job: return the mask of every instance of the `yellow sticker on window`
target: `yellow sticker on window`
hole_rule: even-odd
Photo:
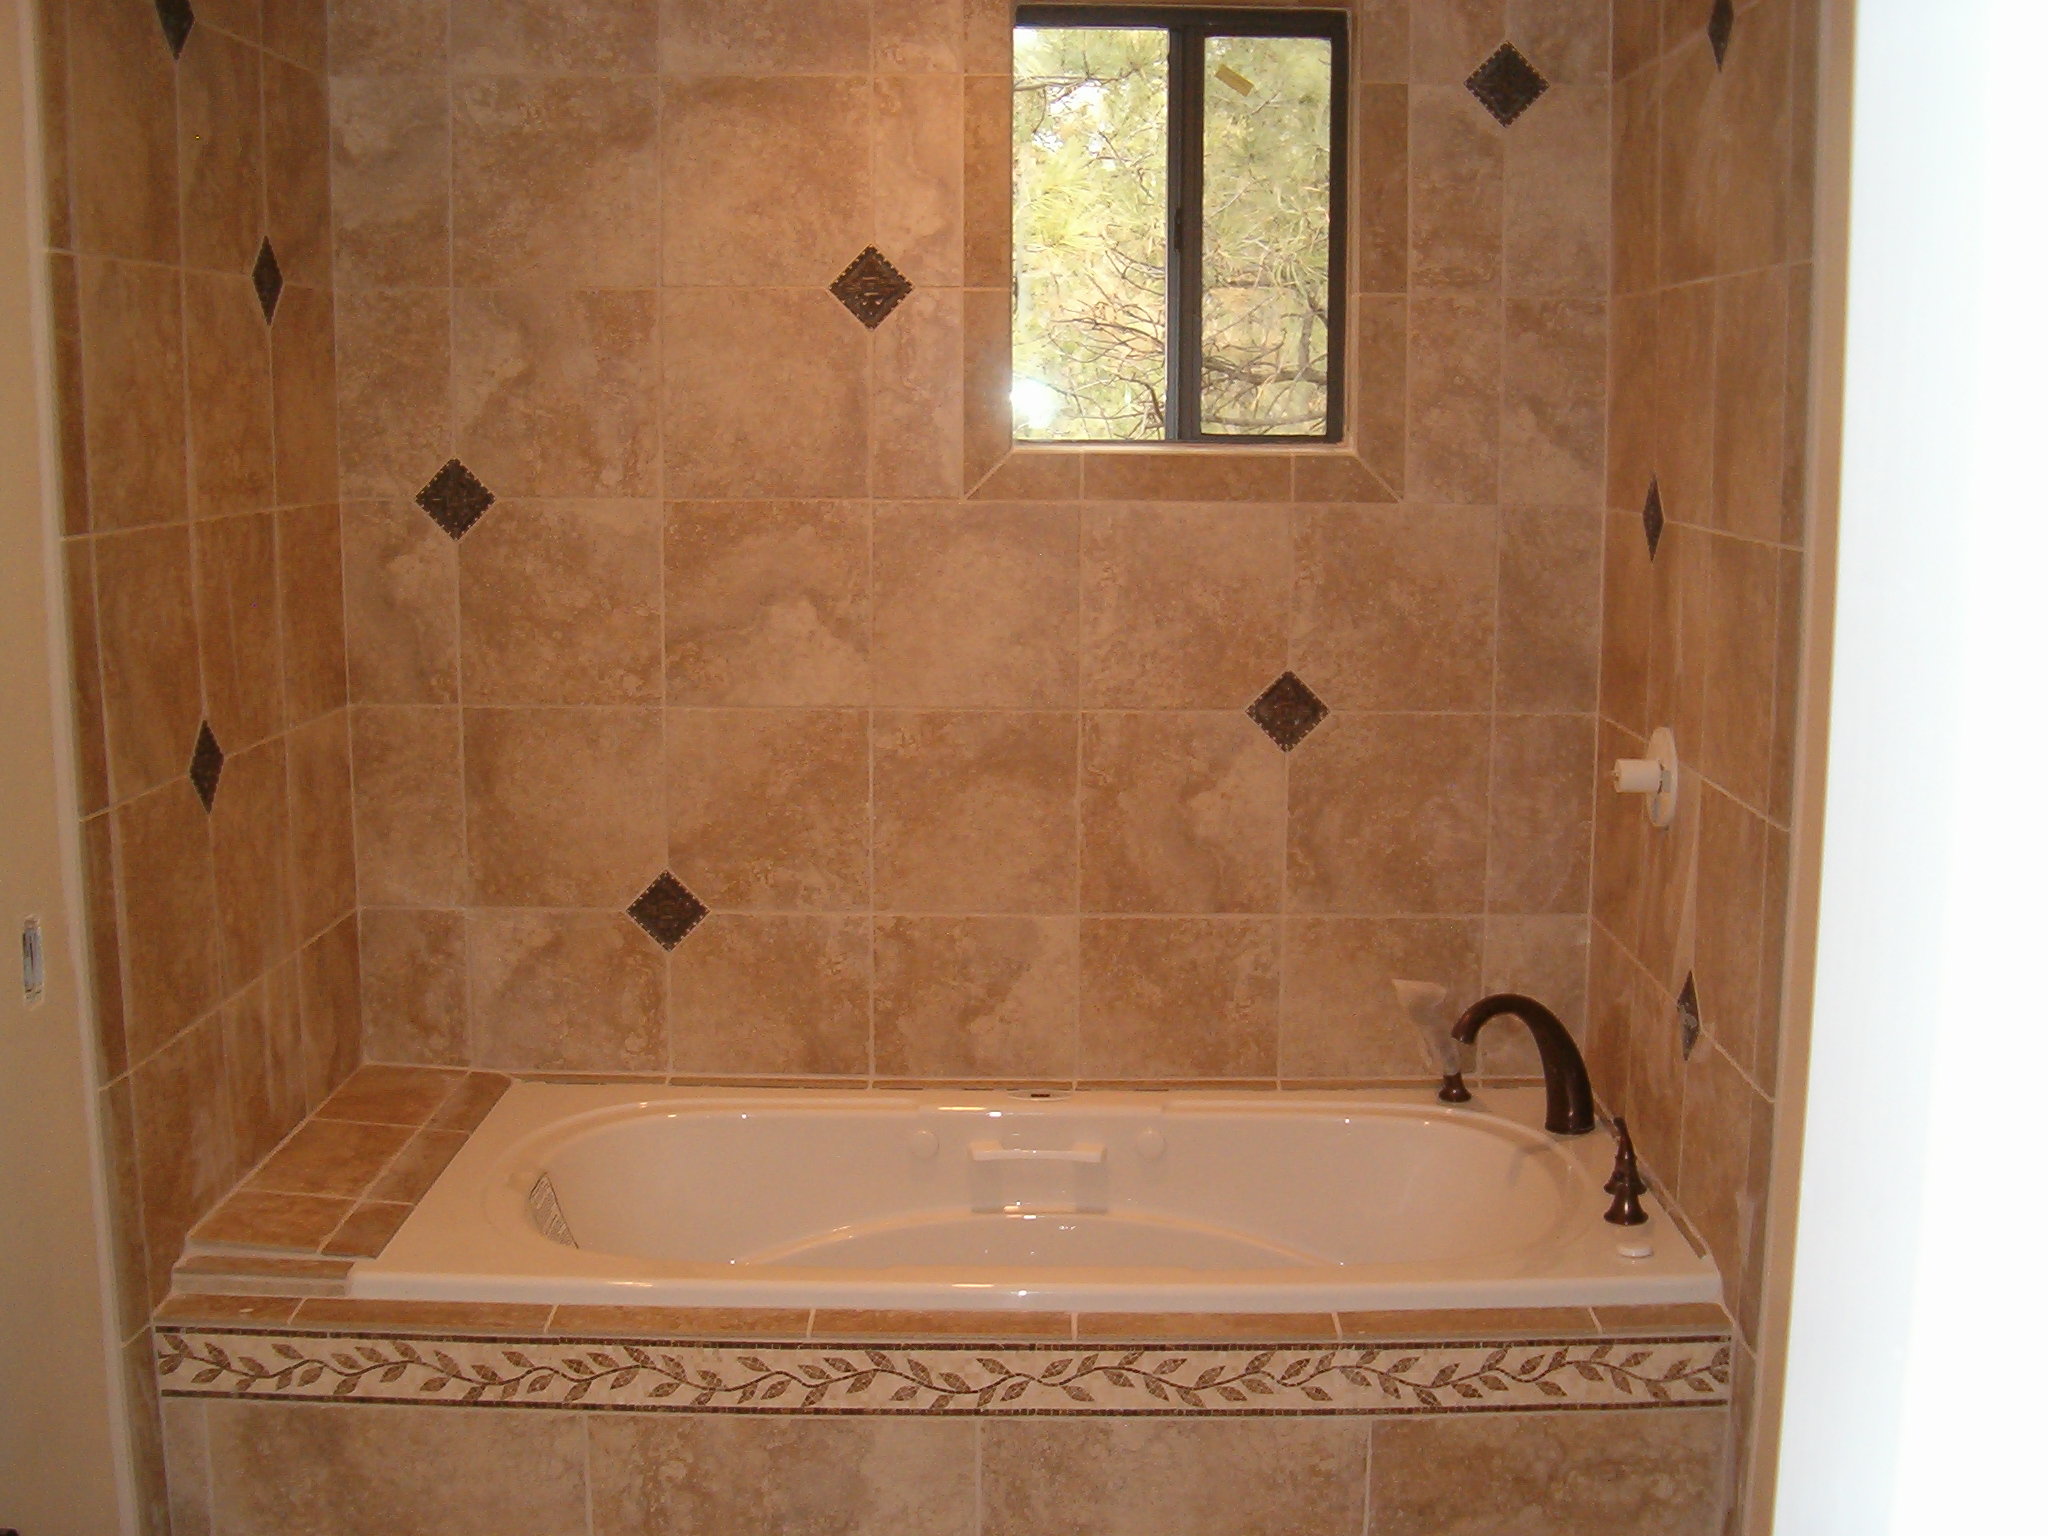
[[[1218,65],[1216,74],[1219,81],[1243,96],[1249,97],[1255,87],[1250,80],[1227,65]]]

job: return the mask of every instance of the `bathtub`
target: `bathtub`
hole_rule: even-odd
[[[1614,1144],[1604,1132],[1560,1139],[1543,1132],[1540,1089],[1479,1090],[1468,1106],[1442,1106],[1425,1089],[1319,1093],[733,1090],[520,1083],[500,1100],[378,1258],[356,1264],[349,1289],[360,1297],[644,1305],[1191,1312],[1282,1312],[1718,1301],[1720,1278],[1648,1196],[1649,1225],[1624,1229],[1602,1221]]]

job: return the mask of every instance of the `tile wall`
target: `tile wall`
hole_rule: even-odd
[[[1616,4],[1614,131],[1615,228],[1600,759],[1640,755],[1648,731],[1671,725],[1684,769],[1677,821],[1667,833],[1650,829],[1635,803],[1601,795],[1595,837],[1589,1055],[1597,1086],[1611,1110],[1625,1111],[1647,1168],[1715,1254],[1740,1331],[1738,1381],[1755,1379],[1774,1107],[1800,633],[1809,321],[1813,279],[1813,168],[1819,7],[1815,0],[1759,0],[1747,5]]]
[[[359,1060],[354,868],[333,362],[324,7],[315,0],[204,0],[197,13],[173,0],[41,0],[39,35],[64,563],[69,592],[83,853],[99,1043],[99,1095],[143,1509],[154,1522],[164,1514],[147,1317],[167,1288],[188,1227],[292,1130]]]
[[[527,1071],[813,1081],[1351,1082],[1429,1071],[1387,983],[1395,975],[1442,980],[1458,1001],[1514,986],[1584,1018],[1596,741],[1609,276],[1609,41],[1606,0],[1360,5],[1355,32],[1354,417],[1346,446],[1299,453],[1009,449],[1009,10],[988,0],[612,0],[334,0],[331,45],[340,451],[367,1055],[376,1060]],[[1509,37],[1543,88],[1505,127],[1463,82]],[[871,328],[832,289],[870,245],[912,286]],[[1307,735],[1268,734],[1249,709],[1285,677]],[[1487,1041],[1490,1070],[1528,1071],[1526,1046],[1504,1026]]]

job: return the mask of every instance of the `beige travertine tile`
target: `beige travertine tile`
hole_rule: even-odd
[[[963,279],[963,83],[958,75],[940,74],[884,77],[874,81],[873,159],[875,168],[874,241],[913,284],[954,287]]]
[[[294,946],[290,882],[290,853],[285,746],[273,739],[253,749],[229,756],[223,768],[211,816],[215,899],[221,931],[224,990],[233,992],[288,957]]]
[[[1721,133],[1717,69],[1703,28],[1664,56],[1658,68],[1658,241],[1658,278],[1665,284],[1690,282],[1713,274],[1716,238],[1716,146]]]
[[[872,52],[876,73],[884,75],[960,73],[966,66],[966,5],[963,0],[880,0],[873,8]]]
[[[1272,918],[1083,918],[1081,930],[1080,1076],[1085,1079],[1202,1078],[1269,1078],[1276,1072],[1280,974],[1280,923]]]
[[[1261,451],[1197,451],[1167,448],[1085,452],[1084,483],[1087,498],[1103,501],[1278,502],[1288,499],[1291,476],[1290,458]]]
[[[1417,289],[1496,288],[1501,280],[1504,139],[1484,107],[1461,85],[1453,86],[1418,85],[1410,89],[1410,276]]]
[[[972,288],[1007,286],[1011,279],[1013,83],[1007,73],[1001,76],[969,75],[963,82],[962,281]]]
[[[1084,510],[1081,523],[1082,701],[1086,707],[1128,708],[1241,709],[1286,668],[1290,592],[1289,515],[1279,507],[1159,507],[1110,505]]]
[[[1353,84],[1353,171],[1349,211],[1353,291],[1378,294],[1406,293],[1409,248],[1409,93],[1405,84]],[[1358,60],[1353,55],[1354,83]]]
[[[171,269],[87,258],[77,263],[87,486],[93,529],[100,531],[182,519],[188,513],[182,295],[179,275]]]
[[[469,1132],[426,1129],[416,1134],[369,1191],[368,1198],[374,1201],[414,1203],[420,1200],[438,1177],[467,1142]],[[458,1083],[468,1081],[465,1075],[457,1079]]]
[[[459,583],[457,546],[422,511],[408,501],[351,502],[342,508],[342,544],[346,613],[348,681],[351,699],[357,703],[454,704],[458,686]]]
[[[263,121],[260,56],[256,47],[202,24],[193,29],[179,58],[176,79],[183,260],[191,266],[243,274],[251,267],[264,234]]]
[[[315,1110],[321,1118],[379,1124],[417,1127],[429,1121],[463,1075],[413,1066],[370,1064],[360,1067]],[[378,1195],[378,1199],[399,1197]]]
[[[113,0],[73,0],[69,6],[70,110],[67,132],[72,170],[71,211],[77,250],[172,264],[179,260],[178,160],[175,67],[157,17],[150,8]]]
[[[868,696],[869,541],[867,508],[857,503],[679,503],[668,506],[664,561],[669,699],[670,703],[827,705],[866,703]]]
[[[289,779],[292,907],[298,940],[305,942],[354,909],[356,902],[349,731],[345,713],[335,712],[297,729],[286,737],[287,774]]]
[[[118,883],[113,860],[113,817],[103,812],[79,823],[82,896],[85,912],[85,940],[93,1000],[96,1083],[108,1083],[128,1070],[129,1059],[121,982],[121,954],[118,915]]]
[[[1075,1317],[1076,1337],[1083,1342],[1142,1341],[1198,1342],[1336,1342],[1337,1332],[1331,1312],[1280,1313],[1141,1313],[1081,1312]]]
[[[1503,359],[1500,482],[1502,500],[1538,504],[1596,505],[1605,487],[1606,306],[1599,300],[1510,298],[1506,303]]]
[[[411,1137],[410,1127],[314,1118],[305,1122],[249,1179],[246,1188],[293,1194],[315,1194],[338,1198],[362,1196]]]
[[[1052,1536],[1052,1532],[1120,1536],[1353,1536],[1364,1523],[1367,1427],[1356,1420],[1258,1417],[1220,1424],[1171,1419],[1017,1419],[992,1421],[982,1429],[982,1530],[989,1536]]]
[[[1785,269],[1773,267],[1725,279],[1716,284],[1715,385],[1713,415],[1713,527],[1745,537],[1770,541],[1781,537],[1786,429],[1787,293]]]
[[[140,1062],[214,1004],[218,996],[219,938],[213,900],[214,887],[207,816],[190,784],[180,779],[124,804],[113,812],[126,969],[122,995],[130,1058]]]
[[[1770,1191],[1775,1134],[1775,1105],[1758,1093],[1749,1092],[1749,1138],[1744,1189],[1737,1203],[1738,1260],[1732,1275],[1724,1267],[1724,1291],[1733,1291],[1742,1339],[1761,1338]],[[1738,1376],[1735,1398],[1738,1407],[1755,1404],[1753,1389]]]
[[[1497,709],[1537,711],[1591,711],[1602,697],[1602,517],[1584,510],[1509,509],[1500,514],[1499,629],[1494,698]]]
[[[191,402],[189,424],[192,470],[192,505],[195,516],[208,517],[265,506],[273,501],[272,387],[264,317],[252,283],[246,277],[187,272],[185,279],[187,377]]]
[[[1611,174],[1612,289],[1617,295],[1638,293],[1654,288],[1658,281],[1658,185],[1659,181],[1658,70],[1651,68],[1630,75],[1614,86],[1611,129]]]
[[[588,74],[650,74],[656,67],[657,0],[453,0],[450,33],[452,67],[458,72],[509,73],[522,70]]]
[[[871,473],[874,493],[879,496],[956,497],[964,490],[962,385],[963,295],[951,290],[921,289],[911,292],[873,339],[872,452]]]
[[[1407,437],[1409,320],[1407,298],[1397,295],[1359,296],[1352,304],[1352,329],[1346,344],[1351,353],[1348,415],[1359,459],[1380,488],[1377,492],[1334,499],[1398,500],[1407,481]],[[1296,499],[1311,500],[1311,455],[1297,459]]]
[[[825,286],[875,237],[870,182],[870,92],[867,80],[816,75],[724,77],[708,74],[663,82],[662,143],[663,264],[666,283],[716,286]],[[958,116],[956,99],[953,150],[955,254],[951,279],[958,283]],[[910,269],[905,251],[883,243],[884,253],[916,283],[937,284],[940,276]]]
[[[364,1201],[358,1203],[321,1249],[324,1254],[352,1257],[376,1257],[412,1212],[412,1206],[405,1204]]]
[[[335,306],[337,391],[343,489],[348,497],[413,497],[449,457],[452,441],[450,382],[450,295],[443,291],[381,291],[338,292]]]
[[[1640,513],[1657,470],[1657,370],[1659,294],[1650,293],[1616,298],[1609,309],[1608,405],[1606,507]]]
[[[1409,301],[1408,391],[1412,406],[1407,427],[1407,496],[1423,503],[1492,504],[1499,490],[1501,338],[1501,310],[1497,300],[1485,294],[1430,294]]]
[[[1583,911],[1587,903],[1593,814],[1595,723],[1590,715],[1497,716],[1494,723],[1490,806],[1488,906],[1489,912],[1550,913]]]
[[[872,664],[876,699],[890,704],[1038,708],[1073,704],[1077,688],[1078,518],[1073,508],[960,504],[880,506],[874,516],[874,604]]]
[[[333,502],[339,495],[339,449],[336,414],[335,340],[331,291],[290,285],[283,289],[270,328],[271,364],[271,411],[276,465],[276,496],[281,505]]]
[[[263,63],[265,184],[267,232],[280,268],[289,281],[324,288],[332,285],[332,228],[329,171],[329,113],[325,76],[266,55]]]
[[[1590,1308],[1562,1307],[1490,1308],[1364,1312],[1342,1312],[1336,1315],[1340,1332],[1346,1340],[1383,1338],[1415,1341],[1556,1339],[1595,1334],[1599,1327]]]
[[[1637,971],[1629,1037],[1628,1087],[1624,1104],[1631,1134],[1645,1169],[1668,1186],[1676,1185],[1680,1160],[1685,1065],[1681,1053],[1681,1032],[1673,992],[1664,990]]]
[[[1786,393],[1784,402],[1782,499],[1778,541],[1796,547],[1808,547],[1811,542],[1805,530],[1806,492],[1811,381],[1814,311],[1814,272],[1812,266],[1803,264],[1787,269]]]
[[[334,75],[439,74],[447,69],[448,0],[330,0],[330,58]]]
[[[1587,1039],[1587,998],[1589,919],[1576,915],[1490,916],[1485,920],[1485,953],[1481,992],[1486,995],[1509,992],[1528,996],[1551,1010],[1582,1045]],[[1541,1059],[1527,1030],[1505,1023],[1486,1026],[1479,1049],[1479,1069],[1486,1076],[1541,1076]]]
[[[727,710],[693,709],[670,712],[666,732],[670,867],[699,898],[716,909],[865,909],[868,893],[869,735],[866,715],[860,711],[773,709]]]
[[[962,475],[965,486],[978,487],[1012,450],[1014,425],[1011,401],[1011,299],[1008,284],[1001,288],[964,291],[962,298]],[[1089,460],[1100,456],[1082,456],[1083,473]]]
[[[1597,1102],[1609,1114],[1626,1113],[1629,1037],[1632,1025],[1635,982],[1634,961],[1600,921],[1594,920],[1589,929],[1587,1023],[1582,1049]]]
[[[438,1112],[428,1128],[459,1132],[465,1135],[480,1125],[489,1111],[510,1086],[510,1079],[500,1075],[486,1072],[471,1072],[464,1078]]]
[[[1410,70],[1415,81],[1436,84],[1459,84],[1491,54],[1507,31],[1507,0],[1444,0],[1440,3],[1406,7],[1411,11],[1408,30]]]
[[[335,281],[342,287],[435,285],[449,282],[450,167],[448,86],[443,77],[387,75],[336,79],[331,82],[332,184]]]
[[[660,713],[652,708],[469,709],[464,712],[464,754],[470,899],[481,905],[536,906],[591,905],[623,910],[662,867],[665,841],[659,785],[661,772]]]
[[[813,75],[866,73],[870,60],[870,6],[860,0],[661,0],[661,69],[666,73],[689,75]]]
[[[1718,1530],[1726,1413],[1717,1409],[1679,1413],[1456,1415],[1380,1421],[1374,1425],[1371,1476],[1372,1536],[1473,1536],[1510,1527],[1522,1536],[1553,1536],[1594,1529],[1620,1536],[1706,1536]]]
[[[760,1536],[799,1531],[827,1536],[884,1530],[908,1536],[971,1536],[975,1528],[976,1429],[971,1424],[879,1418],[754,1420],[684,1415],[608,1415],[590,1431],[591,1529],[606,1536],[647,1536],[679,1530],[717,1531],[723,1536]]]
[[[80,310],[78,259],[67,254],[53,251],[49,257],[51,410],[60,503],[60,529],[65,538],[91,531],[86,440],[82,322]]]
[[[1670,725],[1679,743],[1693,743],[1681,756],[1696,761],[1702,736],[1708,655],[1710,536],[1687,526],[1667,524],[1650,569],[1646,682],[1647,715],[1650,726]]]
[[[662,694],[661,508],[656,501],[501,501],[462,539],[460,553],[464,700],[476,704],[610,704],[659,702]]]
[[[468,920],[470,990],[478,1065],[525,1071],[659,1070],[666,1059],[664,960],[659,948],[623,913],[531,912],[471,914]]]
[[[874,862],[877,909],[900,912],[1066,912],[1074,909],[1077,875],[1075,825],[1077,726],[1074,714],[879,713],[874,720]]]
[[[755,1340],[804,1337],[809,1330],[810,1310],[801,1308],[695,1308],[652,1306],[609,1306],[564,1304],[556,1306],[547,1326],[550,1335],[582,1335],[615,1340],[623,1336]]]
[[[982,501],[1065,501],[1079,499],[1082,452],[1069,448],[1038,448],[1019,444],[971,491],[974,499]]]
[[[458,286],[494,286],[544,282],[596,288],[651,287],[659,280],[657,262],[659,186],[657,85],[652,80],[507,75],[456,80],[451,89],[453,273]]]
[[[665,491],[672,497],[828,497],[866,494],[868,449],[867,331],[827,291],[819,290],[705,288],[673,289],[663,293]]]
[[[152,1297],[160,1299],[168,1291],[168,1277],[190,1225],[225,1194],[235,1175],[233,1133],[218,1016],[210,1015],[134,1068],[131,1077],[140,1191]]]
[[[1292,755],[1290,774],[1289,899],[1293,911],[1386,914],[1469,913],[1479,911],[1485,887],[1486,839],[1487,719],[1468,715],[1336,715],[1323,723]]]
[[[1056,1311],[938,1310],[821,1308],[814,1312],[810,1331],[812,1339],[985,1339],[990,1340],[1067,1339],[1072,1337],[1071,1314]]]
[[[163,1323],[205,1324],[212,1323],[243,1324],[284,1324],[290,1322],[301,1301],[298,1297],[189,1294],[170,1296],[156,1311],[156,1321]]]
[[[1456,710],[1486,708],[1492,695],[1498,518],[1492,509],[1345,507],[1295,511],[1294,667],[1332,708]]]
[[[1270,912],[1279,910],[1287,799],[1285,758],[1244,713],[1088,713],[1081,718],[1081,907],[1095,912]]]
[[[305,68],[324,74],[327,64],[327,6],[320,0],[260,0],[261,29],[264,46]]]
[[[202,1294],[214,1289],[220,1294],[236,1294],[235,1287],[242,1287],[245,1294],[299,1297],[309,1294],[340,1295],[353,1266],[343,1260],[289,1255],[235,1254],[189,1254],[176,1265],[173,1283],[181,1293]],[[312,1201],[322,1197],[262,1196],[266,1199]],[[233,1197],[219,1209],[234,1204]]]
[[[42,127],[42,163],[39,188],[45,220],[45,242],[54,249],[65,250],[72,248],[69,133],[69,39],[63,6],[56,0],[37,0],[34,39],[36,95]]]
[[[1779,553],[1771,548],[1724,537],[1712,537],[1706,550],[1708,602],[1702,633],[1706,650],[1703,728],[1697,751],[1701,770],[1750,806],[1765,804],[1770,790]]]
[[[547,1304],[386,1300],[350,1297],[308,1297],[294,1314],[294,1324],[301,1327],[412,1328],[491,1334],[529,1334],[544,1328],[551,1309]]]
[[[1435,983],[1445,987],[1444,1026],[1480,991],[1481,925],[1478,919],[1290,918],[1287,925],[1279,1068],[1282,1078],[1434,1078],[1441,1069],[1401,1007],[1391,983],[1397,979]]]
[[[934,918],[877,918],[875,926],[875,1069],[878,1075],[901,1078],[967,1078],[1071,1079],[1075,1072],[1075,1024],[1079,980],[1078,931],[1074,918],[938,917]]]
[[[451,1065],[469,1062],[467,953],[462,915],[458,912],[365,908],[360,915],[362,1026],[365,1052],[383,1061]]]
[[[462,292],[456,294],[454,406],[456,452],[483,483],[502,496],[652,496],[659,488],[659,440],[655,390],[658,366],[656,295],[644,292]]]
[[[1594,1310],[1603,1332],[1702,1332],[1726,1334],[1732,1332],[1729,1314],[1717,1303],[1673,1303],[1614,1306],[1603,1305]]]
[[[1353,453],[1311,452],[1298,455],[1295,461],[1294,501],[1304,503],[1385,503],[1399,499],[1376,471]]]
[[[141,1203],[141,1179],[130,1077],[123,1076],[99,1091],[97,1107],[101,1113],[100,1134],[110,1222],[115,1307],[122,1332],[132,1337],[149,1319],[154,1302]]]
[[[1721,1273],[1724,1300],[1732,1307],[1737,1303],[1745,1260],[1744,1243],[1747,1233],[1748,1159],[1751,1137],[1751,1101],[1755,1093],[1719,1047],[1703,1034],[1682,1070],[1684,1079],[1681,1159],[1675,1189],[1689,1224],[1702,1236]]]
[[[194,529],[201,665],[206,701],[206,717],[223,749],[231,754],[277,733],[283,722],[283,679],[280,651],[279,587],[273,549],[274,519],[269,513],[259,513],[198,523]]]
[[[336,1536],[366,1528],[423,1529],[455,1536],[558,1536],[583,1529],[586,1499],[582,1463],[582,1427],[571,1414],[420,1414],[401,1407],[216,1403],[208,1407],[214,1473],[213,1536],[253,1536],[282,1529],[310,1536]],[[483,1466],[517,1467],[517,1477],[477,1477]],[[296,1473],[281,1483],[274,1474],[283,1465]]]
[[[1768,803],[1765,808],[1775,821],[1790,823],[1795,780],[1802,634],[1802,557],[1797,551],[1779,551],[1776,614],[1773,738]]]
[[[236,1192],[199,1223],[192,1233],[194,1241],[231,1246],[316,1250],[348,1215],[352,1203],[344,1198],[278,1193],[243,1188]]]
[[[1731,40],[1716,82],[1714,188],[1715,271],[1727,274],[1785,261],[1792,162],[1791,0],[1767,0],[1747,9]]]
[[[287,963],[248,988],[224,1005],[221,1023],[236,1170],[250,1169],[270,1153],[305,1115],[307,1105],[301,1068],[300,1033],[295,969]]]
[[[1532,63],[1556,88],[1603,83],[1610,77],[1610,7],[1606,0],[1508,0],[1506,30]]]
[[[1769,828],[1761,817],[1709,784],[1702,791],[1698,852],[1695,975],[1703,1026],[1742,1072],[1754,1071],[1764,987],[1775,988],[1777,977],[1764,975],[1766,889]]]
[[[360,948],[356,918],[350,916],[301,949],[298,959],[305,1072],[309,1103],[324,1097],[361,1061]]]
[[[690,1073],[849,1075],[868,1071],[870,939],[868,918],[713,914],[679,945],[669,960],[669,1048],[672,1070]]]
[[[361,901],[378,905],[453,905],[463,898],[465,871],[460,712],[452,708],[406,708],[359,706],[350,713],[358,883]]]
[[[1612,67],[1615,78],[1631,74],[1656,60],[1661,50],[1661,18],[1662,0],[1617,0],[1612,9]]]

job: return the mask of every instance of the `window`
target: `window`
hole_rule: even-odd
[[[1346,22],[1342,13],[1023,5],[1018,12],[1014,57],[1012,401],[1018,440],[1149,441],[1337,440],[1342,434]]]

